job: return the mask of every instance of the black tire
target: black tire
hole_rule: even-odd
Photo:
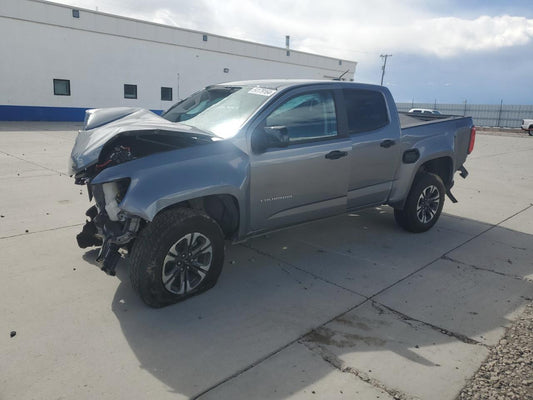
[[[430,229],[437,221],[440,216],[444,203],[445,188],[441,178],[437,175],[426,172],[421,172],[416,176],[403,209],[394,209],[394,215],[397,223],[405,230],[416,233],[424,232]]]
[[[203,212],[186,208],[178,208],[164,211],[157,215],[152,222],[144,228],[136,240],[131,251],[129,274],[133,288],[138,292],[144,303],[151,307],[158,308],[181,301],[189,297],[208,290],[215,285],[221,272],[224,259],[224,237],[219,225],[211,218]]]
[[[533,136],[533,127],[530,127],[529,131],[528,129],[528,134],[531,136]]]

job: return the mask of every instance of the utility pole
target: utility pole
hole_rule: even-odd
[[[385,73],[386,64],[387,62],[387,58],[392,56],[392,54],[383,54],[379,56],[384,59],[384,62],[382,68],[381,85],[382,87],[383,85],[383,81]]]

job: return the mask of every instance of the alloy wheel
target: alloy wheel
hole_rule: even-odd
[[[429,223],[435,216],[439,208],[440,200],[440,194],[438,189],[435,185],[430,185],[423,189],[418,199],[417,203],[416,214],[419,221],[424,224]]]
[[[183,236],[174,243],[170,248],[163,262],[162,275],[162,283],[169,292],[181,295],[192,291],[198,287],[208,274],[213,258],[213,247],[210,240],[204,235],[198,232],[193,232]]]

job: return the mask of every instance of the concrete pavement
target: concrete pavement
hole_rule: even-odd
[[[395,225],[390,207],[382,207],[311,223],[229,247],[222,275],[215,289],[179,304],[155,311],[143,305],[129,285],[126,261],[122,261],[115,279],[104,275],[95,263],[95,251],[78,249],[75,240],[89,205],[84,187],[75,186],[65,171],[77,127],[71,124],[27,123],[0,123],[0,246],[2,277],[0,281],[0,399],[143,399],[148,398],[257,399],[354,399],[453,399],[523,307],[533,296],[533,138],[478,135],[475,151],[467,162],[468,180],[457,177],[454,192],[460,203],[446,202],[443,217],[431,231],[417,235],[404,232]]]

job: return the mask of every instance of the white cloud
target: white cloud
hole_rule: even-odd
[[[506,15],[496,16],[480,16],[470,19],[438,15],[429,9],[427,3],[421,0],[396,1],[392,0],[338,0],[334,2],[312,2],[304,0],[273,0],[266,2],[235,0],[199,0],[195,1],[155,0],[148,2],[142,0],[108,1],[102,6],[95,0],[65,0],[63,2],[93,9],[98,5],[100,11],[109,12],[161,23],[275,45],[283,47],[285,34],[291,35],[292,47],[296,49],[343,58],[359,60],[379,60],[378,55],[383,52],[434,55],[443,58],[474,52],[490,52],[501,48],[529,44],[533,38],[533,19]]]
[[[468,20],[449,17],[435,18],[415,22],[418,30],[425,33],[422,37],[418,36],[419,42],[418,47],[421,51],[443,57],[454,56],[463,52],[496,50],[501,48],[527,44],[533,39],[533,20],[529,20],[523,17],[514,17],[505,15],[495,17],[481,16],[473,20]],[[407,27],[403,35],[414,37],[414,32]]]

